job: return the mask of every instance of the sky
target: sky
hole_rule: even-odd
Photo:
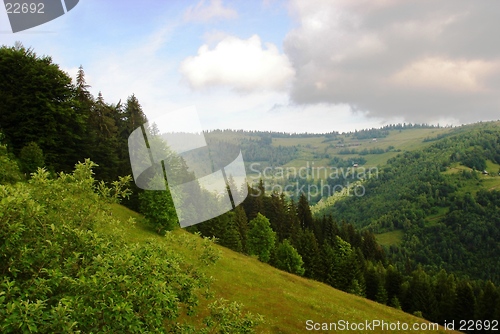
[[[96,96],[100,90],[108,103],[116,103],[135,93],[150,121],[180,109],[195,106],[204,129],[236,129],[318,133],[355,130],[402,122],[454,125],[500,119],[500,44],[496,36],[500,30],[500,1],[426,0],[256,0],[252,1],[206,0],[183,1],[80,0],[76,7],[57,19],[22,32],[12,33],[5,8],[0,8],[0,44],[10,46],[19,41],[40,55],[47,55],[74,79],[79,65],[83,66],[91,92]]]

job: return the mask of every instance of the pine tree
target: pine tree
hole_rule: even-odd
[[[242,205],[238,205],[234,210],[234,219],[240,238],[242,246],[242,250],[243,252],[247,252],[247,244],[248,224],[247,217],[244,210]]]
[[[125,113],[126,129],[125,134],[127,138],[135,129],[147,123],[147,119],[137,98],[136,98],[134,94],[127,98],[125,109]]]
[[[385,287],[387,294],[388,300],[391,301],[395,298],[399,298],[401,291],[401,286],[403,282],[403,278],[400,272],[396,270],[395,266],[389,265],[386,270]],[[398,304],[399,306],[399,299]]]
[[[223,246],[231,249],[238,252],[242,252],[242,244],[240,239],[240,235],[237,228],[235,220],[235,213],[230,211],[220,216],[216,217],[212,223],[216,224],[217,233],[216,236],[219,240],[219,244]]]
[[[314,279],[320,279],[321,271],[321,261],[319,256],[320,252],[318,243],[314,234],[311,230],[308,229],[301,232],[298,250],[304,262],[305,274],[306,277]]]
[[[273,192],[269,197],[269,201],[266,201],[267,206],[266,211],[271,224],[271,226],[277,235],[278,241],[283,241],[286,237],[285,219],[286,213],[286,204],[284,194],[280,194]]]
[[[74,102],[75,89],[69,76],[53,63],[50,57],[38,57],[33,50],[24,48],[21,44],[13,48],[0,47],[0,123],[6,142],[15,154],[19,154],[20,150],[30,142],[35,142],[43,151],[46,164],[56,171],[70,171],[79,160],[84,161],[82,140],[86,134],[86,125],[84,116],[79,113]]]
[[[476,302],[473,290],[469,282],[465,280],[461,280],[457,285],[456,292],[456,296],[454,306],[454,316],[456,321],[463,320],[474,320],[475,316]]]
[[[449,321],[453,319],[453,312],[454,302],[456,298],[456,281],[453,275],[448,275],[445,270],[441,270],[435,278],[434,288],[434,292],[438,304],[436,321],[443,323],[445,321]]]
[[[305,230],[306,229],[313,229],[313,220],[312,215],[307,198],[306,197],[303,193],[301,193],[297,206],[297,216],[299,220],[301,228]]]
[[[490,320],[490,321],[495,319],[495,309],[499,299],[500,298],[498,290],[492,282],[488,281],[485,285],[482,291],[477,304],[477,315],[476,319],[483,320]]]
[[[433,321],[435,321],[437,317],[437,303],[432,286],[431,280],[428,274],[424,272],[420,266],[416,271],[413,272],[410,282],[409,292],[409,296],[411,296],[411,301],[410,312],[412,313],[418,311],[422,312],[424,318]]]
[[[110,181],[114,179],[118,173],[119,158],[118,155],[119,150],[118,128],[115,123],[116,114],[118,112],[113,106],[106,104],[100,91],[98,97],[92,108],[91,119],[90,123],[93,129],[93,138],[92,149],[90,158],[100,167],[96,169],[96,177],[102,180]]]

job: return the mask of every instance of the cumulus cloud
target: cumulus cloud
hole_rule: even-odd
[[[402,117],[407,121],[427,122],[437,117],[457,119],[464,123],[481,119],[497,119],[500,114],[500,44],[495,40],[494,32],[500,30],[500,22],[497,18],[500,8],[500,2],[474,2],[455,0],[432,1],[426,0],[397,1],[393,0],[313,0],[309,1],[291,0],[290,11],[297,23],[296,28],[289,32],[284,42],[284,50],[297,72],[290,95],[294,102],[302,104],[327,103],[347,103],[357,110],[368,111],[370,115],[383,118]]]
[[[207,1],[201,0],[198,4],[189,7],[186,11],[183,18],[187,21],[203,22],[207,22],[211,21],[215,19],[234,19],[238,17],[238,13],[233,9],[225,7],[222,3],[222,0],[211,0],[207,5]]]
[[[216,86],[226,86],[241,92],[261,91],[265,90],[278,91],[287,89],[295,73],[286,55],[280,53],[275,45],[267,43],[263,46],[259,36],[255,35],[246,40],[230,36],[225,37],[212,49],[206,44],[199,48],[197,56],[187,58],[181,63],[180,70],[193,89],[201,89]]]

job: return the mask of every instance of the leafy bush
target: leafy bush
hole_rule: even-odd
[[[119,235],[110,233],[99,233],[97,227],[108,227],[112,218],[107,209],[107,202],[113,201],[127,193],[123,186],[128,179],[117,181],[110,190],[103,183],[96,185],[92,175],[92,161],[77,165],[73,174],[61,173],[57,179],[50,179],[46,171],[39,169],[28,183],[0,186],[0,333],[25,332],[99,332],[108,333],[129,332],[185,332],[193,327],[178,322],[182,314],[192,315],[198,302],[199,290],[209,287],[209,279],[175,253],[156,243],[132,244],[125,242]],[[248,324],[227,316],[216,326],[240,326],[250,328],[254,323]],[[206,261],[213,263],[218,257],[206,240],[203,245]],[[103,201],[103,195],[108,196],[107,201]],[[237,318],[245,319],[239,312]]]
[[[17,164],[9,155],[7,151],[7,147],[0,142],[0,184],[13,183],[20,181],[22,177]],[[0,140],[3,138],[0,132]]]
[[[27,173],[31,173],[36,172],[37,168],[44,167],[45,161],[44,163],[44,158],[42,149],[34,142],[30,142],[21,149],[19,156],[20,164],[22,172]]]
[[[275,254],[275,266],[278,268],[297,275],[303,275],[305,271],[303,267],[303,262],[302,258],[295,248],[291,244],[286,238],[285,240],[276,247]]]
[[[275,242],[276,238],[276,233],[272,229],[269,221],[266,217],[259,213],[256,218],[252,219],[249,224],[250,225],[250,229],[248,233],[247,246],[249,255],[257,255],[260,261],[265,262],[269,262],[271,256],[271,252],[274,247]]]

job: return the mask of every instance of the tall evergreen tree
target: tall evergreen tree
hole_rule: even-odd
[[[482,291],[479,299],[477,305],[477,315],[476,319],[483,320],[495,320],[495,311],[499,298],[500,298],[498,290],[492,282],[488,281],[485,285]]]
[[[278,241],[283,241],[287,236],[285,223],[286,224],[285,218],[286,214],[286,204],[284,196],[285,195],[274,192],[270,194],[269,199],[266,203],[267,205],[266,212],[271,224],[271,226],[277,235]]]
[[[247,246],[248,224],[247,217],[244,210],[242,205],[238,205],[234,210],[234,218],[235,224],[239,233],[240,238],[242,246],[242,251],[247,252]]]
[[[306,277],[314,279],[320,279],[321,267],[320,252],[318,243],[314,234],[311,230],[307,229],[308,230],[301,231],[300,235],[298,251],[301,256],[304,262],[305,274]]]
[[[11,48],[5,47],[0,48],[0,131],[6,136],[7,143],[17,155],[23,147],[30,142],[34,142],[43,150],[45,157],[45,162],[56,171],[71,171],[78,160],[83,161],[82,152],[82,140],[86,134],[85,119],[74,107],[74,100],[75,90],[70,77],[55,64],[49,56],[40,57],[32,50],[19,45]]]
[[[434,292],[438,304],[437,308],[437,312],[436,321],[443,323],[445,321],[449,321],[453,318],[453,314],[454,302],[456,298],[456,281],[454,276],[447,274],[445,270],[441,270],[435,278],[434,288]]]
[[[301,226],[303,230],[304,229],[313,229],[313,219],[311,211],[309,205],[308,201],[304,193],[301,193],[297,206],[297,216]]]
[[[238,252],[242,252],[242,244],[239,232],[236,224],[235,217],[235,213],[231,211],[224,214],[213,219],[212,224],[215,224],[217,232],[216,236],[219,240],[219,244],[223,246],[231,249]]]
[[[412,273],[409,289],[409,295],[411,298],[411,303],[409,312],[413,313],[416,312],[421,312],[424,318],[435,321],[437,312],[437,303],[432,286],[431,280],[428,274],[420,267]]]
[[[469,282],[465,280],[461,280],[457,285],[456,292],[456,296],[454,306],[454,316],[456,321],[463,320],[474,320],[475,318],[476,301],[473,290]]]

